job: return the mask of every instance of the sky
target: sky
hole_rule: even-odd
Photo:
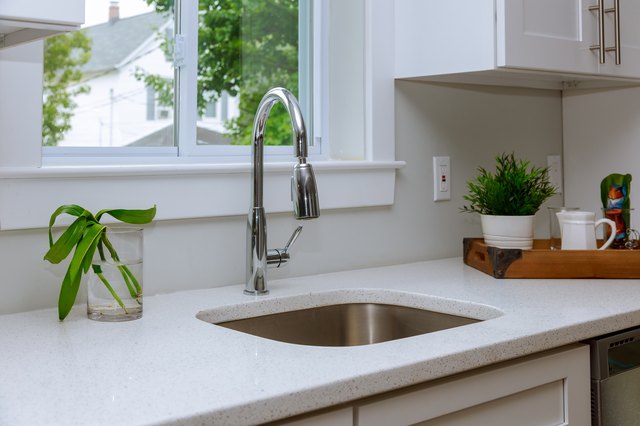
[[[100,23],[107,22],[109,7],[111,0],[85,0],[85,24],[82,26],[88,26],[95,25]],[[147,12],[154,10],[151,6],[148,6],[144,0],[120,0],[117,2],[119,5],[121,18],[136,15]]]

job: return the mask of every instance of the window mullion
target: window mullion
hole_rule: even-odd
[[[174,133],[176,138],[175,142],[178,149],[178,156],[190,156],[196,147],[197,131],[196,123],[197,119],[197,71],[198,49],[198,2],[176,0],[176,36],[183,36],[184,59],[179,66],[175,68],[175,78],[174,125],[177,130]]]
[[[312,13],[313,24],[313,38],[312,42],[313,58],[311,71],[313,75],[312,80],[312,106],[313,135],[314,141],[311,153],[319,159],[328,159],[330,150],[329,147],[330,141],[328,137],[329,133],[329,88],[328,55],[328,32],[329,22],[328,18],[329,8],[329,2],[323,1],[314,1]]]
[[[298,88],[299,86],[298,100],[304,116],[306,119],[306,125],[309,138],[309,144],[313,146],[314,124],[312,119],[313,109],[313,37],[312,4],[311,0],[299,0],[298,5],[299,8],[298,19]]]

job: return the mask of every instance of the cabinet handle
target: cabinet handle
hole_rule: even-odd
[[[599,63],[604,65],[605,61],[605,33],[604,29],[605,21],[605,17],[604,0],[598,0],[598,4],[594,6],[590,6],[588,10],[593,11],[597,11],[598,17],[598,45],[594,45],[590,46],[590,50],[599,50]]]
[[[607,47],[604,51],[611,51],[615,52],[615,61],[616,65],[621,65],[621,54],[620,31],[620,5],[619,0],[614,0],[614,8],[605,9],[605,13],[614,13],[614,47]]]

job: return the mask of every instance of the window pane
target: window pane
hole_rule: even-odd
[[[254,114],[262,97],[270,88],[278,86],[285,87],[299,98],[299,45],[300,21],[307,27],[309,20],[300,18],[298,0],[205,0],[199,2],[198,67],[198,107],[200,118],[198,124],[197,145],[250,145]],[[271,112],[264,142],[268,145],[292,145],[292,135],[290,121],[283,106],[277,103]]]
[[[110,1],[106,0],[87,0],[86,5],[86,23],[81,31],[49,38],[45,43],[45,64],[43,102],[43,146],[80,147],[173,146],[173,109],[171,104],[173,89],[173,67],[168,40],[173,37],[173,15],[165,11],[158,11],[143,0]]]
[[[197,98],[188,100],[197,104],[197,136],[186,143],[209,146],[249,145],[254,115],[261,97],[272,87],[283,86],[298,97],[306,120],[310,146],[313,142],[311,101],[312,33],[310,0],[202,0],[198,2],[167,0],[87,0],[87,23],[80,32],[61,36],[48,40],[45,49],[45,69],[43,146],[87,148],[104,147],[174,147],[174,72],[173,63],[174,6],[181,4],[181,8],[198,7]],[[282,105],[276,104],[271,112],[265,139],[267,145],[292,145],[292,137],[289,119]],[[45,155],[87,155],[78,150],[47,150]],[[199,155],[221,151],[186,151],[187,155]]]

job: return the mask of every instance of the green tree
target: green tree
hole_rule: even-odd
[[[198,109],[202,114],[207,103],[219,99],[224,90],[233,96],[239,96],[240,116],[227,122],[227,129],[233,144],[250,144],[254,116],[262,96],[271,88],[277,86],[285,87],[294,93],[298,94],[298,0],[199,0],[198,61],[198,92],[197,101]],[[271,113],[265,140],[268,145],[291,145],[290,121],[281,105],[277,104]],[[172,83],[162,79],[155,75],[138,72],[137,76],[163,96],[159,100],[172,99]],[[158,12],[172,11],[174,6],[173,0],[146,0],[148,4],[153,5]],[[169,43],[163,43],[167,52]]]
[[[44,44],[44,70],[43,93],[43,113],[42,134],[44,146],[55,146],[71,128],[71,120],[74,110],[77,105],[73,98],[78,95],[89,92],[89,87],[84,85],[76,85],[82,78],[81,66],[88,62],[91,56],[91,41],[82,31],[50,37]]]

